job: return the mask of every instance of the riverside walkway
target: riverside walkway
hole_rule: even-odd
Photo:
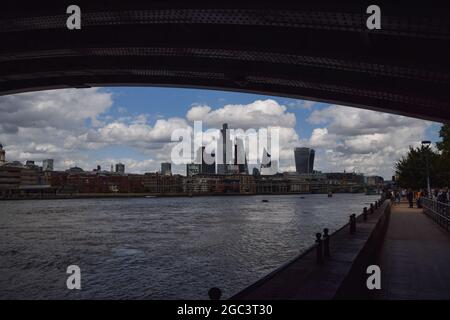
[[[382,299],[450,299],[450,233],[445,230],[424,214],[422,209],[410,208],[404,203],[392,207],[389,225],[380,255],[380,261],[382,290],[377,298]]]
[[[435,221],[436,215],[427,216],[422,209],[410,208],[404,203],[391,206],[390,201],[386,201],[364,220],[362,215],[357,218],[355,233],[350,233],[348,224],[330,237],[331,255],[321,263],[317,263],[317,246],[230,298],[240,300],[271,299],[391,299],[411,300],[434,299],[450,299],[450,233]],[[379,265],[381,270],[381,290],[368,290],[366,286],[367,275],[366,268],[374,264]],[[437,205],[430,200],[422,199],[429,202],[427,211],[430,215],[430,206]],[[448,218],[444,218],[446,228],[450,229]]]
[[[366,270],[367,266],[375,263],[389,219],[390,207],[389,201],[375,203],[374,207],[367,210],[367,220],[362,214],[355,219],[356,225],[354,232],[350,232],[348,224],[330,236],[330,257],[323,257],[323,262],[318,263],[318,252],[322,252],[315,246],[290,262],[276,270],[259,281],[230,298],[232,300],[257,300],[261,299],[274,300],[284,299],[295,300],[312,299],[317,300],[328,299],[362,299],[371,297],[372,292],[368,292],[366,285]]]

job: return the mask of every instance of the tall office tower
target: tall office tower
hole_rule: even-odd
[[[248,167],[244,145],[244,143],[243,139],[237,138],[236,139],[235,149],[234,156],[234,164],[238,166],[238,173],[241,174],[248,174]]]
[[[294,152],[296,168],[296,172],[299,173],[313,173],[314,163],[315,152],[314,149],[313,149],[302,147],[298,148],[295,148]]]
[[[214,174],[216,173],[216,169],[215,154],[207,155],[206,156],[205,151],[206,147],[202,146],[199,150],[201,150],[200,156],[202,160],[201,163],[201,173],[204,174]]]
[[[165,176],[169,176],[172,175],[171,167],[171,163],[164,162],[166,163],[161,163],[161,174]]]
[[[54,169],[54,160],[52,159],[45,159],[47,160],[43,160],[43,171],[53,171]]]
[[[6,154],[4,148],[3,150],[3,146],[0,142],[0,165],[2,165],[6,163]]]
[[[221,132],[221,141],[222,143],[218,145],[218,153],[219,155],[217,159],[217,174],[227,174],[230,167],[233,163],[232,158],[232,149],[233,147],[231,142],[230,135],[228,128],[228,124],[224,123]]]
[[[115,166],[115,172],[120,174],[124,174],[125,172],[125,165],[121,163],[117,163]]]
[[[201,168],[201,164],[191,163],[186,165],[186,174],[188,177],[193,176],[199,174],[200,174]]]
[[[265,148],[263,152],[263,157],[261,163],[260,170],[260,174],[263,175],[268,175],[273,174],[272,169],[272,163],[271,156],[267,151]]]

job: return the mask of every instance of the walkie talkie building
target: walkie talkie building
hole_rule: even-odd
[[[295,148],[294,153],[295,158],[296,172],[299,173],[313,173],[314,165],[315,150],[309,148],[302,147],[298,148]]]

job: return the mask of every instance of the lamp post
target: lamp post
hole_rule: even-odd
[[[427,187],[428,197],[431,197],[430,179],[429,166],[429,146],[431,145],[431,141],[422,141],[421,143],[426,149],[427,147],[426,156],[425,154],[426,162],[427,180]]]

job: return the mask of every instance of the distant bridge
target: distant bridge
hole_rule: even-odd
[[[450,87],[450,8],[407,2],[403,7],[397,2],[383,0],[377,1],[382,13],[381,30],[368,30],[366,26],[367,8],[373,1],[338,1],[324,0],[288,1],[173,1],[169,0],[159,1],[118,0],[112,1],[75,1],[81,8],[82,30],[68,30],[66,26],[66,9],[73,1],[26,1],[2,1],[0,13],[0,95],[54,88],[79,88],[120,85],[193,87],[261,93],[335,103],[449,123]]]

